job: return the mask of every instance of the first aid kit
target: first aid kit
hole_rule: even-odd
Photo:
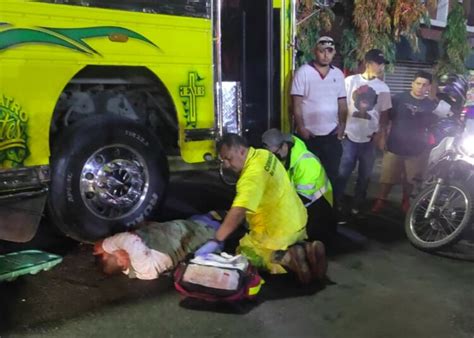
[[[188,262],[179,265],[174,274],[174,284],[177,291],[187,297],[202,299],[208,301],[225,301],[230,302],[245,299],[252,299],[258,294],[264,281],[258,273],[257,269],[250,264],[246,258],[240,255],[232,256],[225,253],[219,254],[208,254],[204,256],[198,256]]]

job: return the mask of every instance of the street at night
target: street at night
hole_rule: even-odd
[[[413,248],[405,237],[402,224],[402,216],[395,204],[384,216],[362,218],[342,229],[329,260],[328,279],[324,287],[317,283],[304,288],[297,284],[293,276],[265,276],[266,282],[256,301],[229,305],[216,305],[185,300],[174,290],[171,276],[162,276],[156,281],[133,280],[121,275],[108,277],[99,272],[94,263],[91,246],[53,236],[43,229],[39,236],[50,236],[50,249],[64,255],[63,262],[51,270],[0,285],[2,299],[0,332],[7,336],[28,335],[61,336],[157,336],[168,337],[191,336],[251,336],[372,337],[472,337],[474,330],[474,295],[472,288],[474,273],[472,262],[428,254]],[[164,214],[168,218],[177,218],[214,208],[225,208],[231,201],[232,189],[220,183],[216,171],[184,171],[173,175]]]
[[[0,337],[175,337],[474,338],[474,0],[0,0]]]

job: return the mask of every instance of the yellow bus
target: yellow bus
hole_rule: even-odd
[[[288,128],[288,85],[294,62],[293,43],[296,0],[1,0],[0,9],[0,239],[23,242],[32,238],[45,207],[54,223],[67,235],[77,240],[89,242],[133,227],[140,222],[155,216],[164,196],[169,174],[167,156],[180,155],[185,162],[196,163],[215,159],[215,138],[226,132],[241,133],[256,145],[262,132],[270,127]]]

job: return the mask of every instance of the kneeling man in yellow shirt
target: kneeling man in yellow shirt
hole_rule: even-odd
[[[327,268],[324,245],[320,242],[294,244],[307,239],[306,230],[307,214],[304,206],[293,187],[283,166],[275,156],[267,150],[248,147],[245,139],[236,134],[225,134],[217,144],[217,150],[225,168],[229,169],[239,175],[234,201],[221,226],[217,231],[214,239],[209,241],[196,252],[197,255],[203,255],[217,250],[222,246],[222,242],[246,219],[249,226],[249,231],[240,241],[238,251],[249,259],[254,266],[267,270],[271,273],[284,273],[288,270],[295,272],[302,283],[307,283],[315,279],[324,278]]]

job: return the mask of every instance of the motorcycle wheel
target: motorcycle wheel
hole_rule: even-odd
[[[51,164],[51,181],[48,205],[49,215],[55,225],[71,238],[84,242],[92,242],[119,232],[126,231],[135,227],[138,223],[152,218],[156,215],[163,200],[168,180],[168,166],[167,159],[158,139],[145,127],[129,119],[105,115],[99,115],[79,121],[66,129],[58,139],[52,153]]]
[[[473,205],[471,193],[468,189],[461,184],[452,182],[448,185],[442,185],[437,198],[433,206],[433,210],[427,219],[425,214],[436,186],[435,184],[430,185],[420,192],[413,202],[406,216],[405,223],[405,232],[410,242],[416,247],[422,250],[429,251],[434,251],[454,244],[461,239],[461,236],[469,224],[471,217]]]

